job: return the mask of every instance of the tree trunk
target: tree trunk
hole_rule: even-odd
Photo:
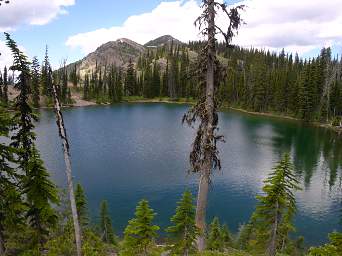
[[[276,204],[276,208],[275,211],[276,211],[274,223],[272,228],[271,235],[270,243],[268,249],[268,255],[271,256],[275,256],[276,254],[276,245],[278,229],[279,215],[278,210],[279,212],[279,203],[277,200]]]
[[[215,46],[215,17],[214,0],[209,0],[208,3],[208,41],[207,64],[206,87],[206,100],[205,105],[207,114],[206,127],[205,132],[203,138],[203,142],[205,150],[204,155],[204,160],[201,172],[197,201],[196,214],[196,226],[199,228],[200,234],[197,239],[197,246],[199,251],[203,251],[205,248],[205,235],[206,227],[205,223],[209,184],[211,171],[212,171],[213,159],[212,153],[210,148],[211,144],[211,140],[213,137],[214,105],[214,74]]]
[[[81,256],[82,254],[81,249],[82,251],[81,238],[80,229],[77,211],[74,193],[72,173],[70,156],[68,139],[67,138],[66,131],[64,125],[63,117],[61,111],[61,106],[57,94],[56,85],[53,85],[53,94],[55,102],[55,108],[58,130],[59,128],[59,134],[62,140],[64,155],[65,162],[66,166],[66,171],[68,187],[70,204],[71,204],[71,208],[73,220],[75,235],[77,254],[77,256]]]

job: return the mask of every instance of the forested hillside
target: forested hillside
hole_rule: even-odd
[[[245,49],[236,46],[226,49],[223,44],[217,44],[218,57],[226,72],[224,80],[220,81],[219,98],[227,105],[257,112],[274,112],[310,121],[316,121],[340,125],[342,110],[342,61],[333,57],[330,48],[321,49],[321,54],[315,58],[309,59],[300,59],[297,54],[288,54],[283,51],[278,54],[268,51],[256,49]],[[122,100],[122,96],[138,96],[146,98],[160,98],[167,97],[174,100],[185,99],[196,99],[198,95],[196,71],[197,57],[203,43],[199,42],[191,42],[186,45],[174,44],[166,45],[154,49],[148,48],[136,59],[132,59],[123,66],[111,65],[103,66],[99,65],[92,69],[83,77],[81,76],[78,86],[83,87],[85,99],[101,102],[117,102]]]

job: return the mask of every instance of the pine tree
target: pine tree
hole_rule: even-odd
[[[143,96],[146,98],[151,98],[152,96],[152,73],[150,65],[148,64],[144,73],[143,82]]]
[[[250,221],[246,224],[244,224],[239,227],[239,229],[237,241],[237,245],[239,249],[243,249],[244,250],[248,248],[249,242],[251,238],[253,232],[254,226],[253,222]]]
[[[232,244],[232,239],[231,234],[230,232],[227,224],[224,224],[221,228],[221,235],[223,243],[225,248],[231,246]]]
[[[83,187],[79,183],[76,185],[75,196],[76,206],[79,219],[81,227],[85,228],[89,223],[88,211],[87,206],[87,200],[84,191]]]
[[[308,256],[340,256],[342,251],[342,233],[336,232],[332,232],[334,233],[329,234],[329,237],[330,243],[324,245],[319,247],[311,247],[309,250]]]
[[[49,230],[55,226],[57,222],[57,216],[51,204],[57,204],[58,202],[57,190],[54,184],[49,179],[49,174],[45,168],[38,152],[35,148],[32,148],[31,155],[28,164],[28,171],[25,178],[24,177],[23,191],[26,195],[26,201],[29,209],[26,215],[30,225],[34,229],[33,246],[42,246],[46,238],[49,234]]]
[[[222,251],[224,247],[224,242],[223,240],[221,227],[219,221],[220,220],[216,217],[215,217],[210,225],[209,230],[209,232],[207,240],[207,249],[217,251]]]
[[[292,223],[296,210],[295,199],[292,191],[299,189],[298,182],[293,173],[293,168],[289,154],[285,154],[281,160],[273,169],[273,171],[265,181],[265,185],[263,188],[265,195],[257,196],[258,204],[254,216],[256,228],[257,239],[260,244],[264,244],[267,249],[267,255],[274,256],[278,252],[284,252],[289,241],[289,233],[294,231],[295,229]]]
[[[102,240],[107,243],[115,244],[117,242],[116,241],[112,225],[112,221],[108,210],[108,204],[105,200],[101,202],[100,209],[100,229]]]
[[[42,66],[41,77],[42,95],[51,97],[52,93],[52,77],[51,66],[49,61],[48,52],[48,48],[46,45],[46,48],[44,60]]]
[[[15,86],[20,91],[19,95],[16,99],[15,106],[16,112],[13,119],[16,124],[15,128],[17,132],[11,137],[12,141],[11,145],[18,150],[18,168],[22,171],[23,175],[21,178],[22,189],[26,196],[26,203],[28,207],[26,216],[31,226],[35,231],[35,235],[32,246],[39,251],[40,245],[44,241],[44,237],[48,234],[49,228],[53,227],[56,222],[56,216],[51,205],[58,202],[56,187],[49,179],[49,175],[44,167],[34,143],[36,138],[33,131],[34,127],[33,123],[37,118],[28,103],[30,74],[29,63],[26,56],[19,50],[16,43],[10,38],[9,34],[5,33],[6,41],[7,46],[11,49],[14,60],[11,70],[18,71],[19,75]]]
[[[8,99],[9,101],[8,94],[8,71],[6,66],[5,65],[3,76],[3,100],[5,104],[8,104]]]
[[[189,191],[185,191],[183,195],[181,200],[177,204],[176,213],[171,219],[171,221],[174,225],[167,228],[166,231],[171,235],[173,244],[171,252],[176,255],[182,255],[186,256],[195,251],[194,243],[198,234],[198,230],[195,224],[195,207],[193,203],[193,196]]]
[[[135,75],[134,64],[132,61],[132,59],[130,59],[128,65],[126,73],[125,82],[125,95],[128,96],[137,95],[137,88],[136,79]]]
[[[1,70],[0,71],[0,101],[3,101],[3,88],[2,90],[3,84],[3,78]]]
[[[152,98],[161,96],[160,95],[161,82],[160,79],[160,69],[159,65],[155,59],[153,66],[153,73],[151,87],[151,93],[150,97]]]
[[[40,104],[39,105],[40,97],[40,68],[39,63],[37,57],[34,57],[32,61],[31,70],[31,89],[33,105],[34,107],[39,108]]]
[[[0,168],[1,172],[0,179],[0,245],[0,255],[5,255],[6,246],[5,248],[7,238],[6,233],[8,233],[9,229],[16,229],[17,224],[21,222],[22,218],[23,206],[21,196],[21,192],[18,188],[20,179],[19,175],[13,167],[16,163],[15,158],[16,149],[1,140],[4,138],[9,139],[10,130],[14,127],[10,116],[4,108],[0,104]]]
[[[159,226],[153,225],[153,220],[156,214],[155,215],[154,211],[150,208],[147,200],[141,200],[138,204],[136,208],[135,214],[135,218],[131,219],[128,224],[124,232],[124,252],[127,252],[127,255],[137,255],[141,254],[147,256],[149,249],[153,244],[154,240],[157,236],[157,231],[159,230]]]

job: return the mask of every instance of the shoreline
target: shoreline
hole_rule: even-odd
[[[284,115],[276,114],[268,112],[255,112],[239,108],[227,106],[224,106],[224,108],[226,108],[239,112],[252,115],[269,117],[273,118],[290,120],[303,123],[305,122],[301,119],[295,117]],[[327,124],[321,123],[314,121],[316,122],[307,122],[307,124],[312,126],[319,127],[332,130],[338,133],[338,134],[342,134],[342,127],[337,127]]]
[[[235,107],[224,105],[222,105],[221,110],[228,109],[239,112],[251,115],[260,116],[270,117],[273,118],[290,120],[298,122],[304,122],[303,120],[298,118],[286,115],[277,114],[269,112],[256,112],[243,109]],[[196,102],[192,101],[181,101],[183,100],[176,101],[164,99],[136,99],[138,100],[130,99],[127,100],[122,102],[133,103],[157,103],[178,104],[185,104],[192,105]],[[313,126],[328,129],[334,131],[339,135],[342,134],[342,127],[337,127],[327,124],[316,122],[307,122],[307,124]]]
[[[169,98],[157,98],[149,99],[138,97],[131,98],[129,97],[124,97],[120,103],[154,103],[177,104],[181,104],[194,105],[196,101],[192,100],[183,99],[173,100]],[[234,107],[223,104],[220,110],[228,109],[246,114],[258,116],[262,116],[281,119],[290,120],[298,122],[304,122],[301,119],[287,115],[277,114],[270,112],[257,112],[251,111],[236,107]],[[77,94],[72,95],[72,99],[76,102],[72,104],[63,105],[62,108],[75,108],[95,106],[107,106],[112,104],[108,102],[106,103],[97,103],[93,101],[85,100],[82,99],[80,93],[75,93]],[[327,124],[316,122],[308,122],[307,124],[312,126],[319,127],[335,131],[338,135],[342,135],[342,127],[337,127]],[[53,106],[42,106],[38,109],[53,109]],[[11,91],[12,97],[15,96],[15,90]]]

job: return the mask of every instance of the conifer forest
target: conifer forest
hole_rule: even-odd
[[[177,7],[196,6],[200,11],[190,25],[199,37],[185,41],[169,35],[159,37],[143,45],[126,38],[114,40],[98,45],[77,61],[70,61],[59,54],[56,62],[57,45],[51,44],[39,49],[39,56],[31,56],[37,46],[6,24],[5,19],[22,13],[20,0],[0,1],[0,111],[0,256],[7,256],[217,256],[342,256],[342,49],[322,43],[310,56],[283,48],[276,50],[266,47],[240,45],[235,39],[249,31],[244,29],[253,10],[247,5],[258,0],[225,2],[214,0],[196,0],[176,1]],[[27,25],[45,25],[37,11],[32,11],[38,17]],[[25,1],[28,12],[35,1],[48,6],[44,0]],[[60,8],[57,20],[72,16]],[[114,1],[118,8],[136,4],[128,2]],[[78,0],[61,6],[86,4]],[[126,20],[126,25],[138,18],[134,16]],[[43,36],[54,38],[53,31]],[[313,219],[306,220],[306,215],[313,215]],[[88,129],[87,124],[93,125],[95,130]]]

